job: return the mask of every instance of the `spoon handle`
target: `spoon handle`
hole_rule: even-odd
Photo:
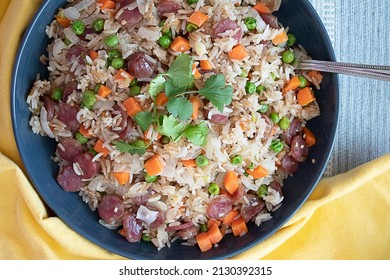
[[[334,73],[351,75],[374,79],[390,82],[390,66],[371,65],[339,62],[328,61],[310,60],[304,60],[298,63],[298,68],[304,70],[315,70],[325,72],[329,72]]]

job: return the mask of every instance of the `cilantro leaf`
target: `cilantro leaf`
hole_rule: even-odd
[[[157,75],[154,79],[152,79],[149,85],[148,91],[153,100],[154,100],[157,95],[158,94],[164,90],[165,82],[166,82],[165,78],[161,75]]]
[[[203,123],[194,126],[190,124],[186,126],[185,130],[184,130],[182,135],[188,139],[189,141],[198,146],[203,146],[206,144],[207,140],[207,136],[209,132],[209,131],[208,127]]]
[[[177,57],[170,66],[169,70],[167,71],[165,75],[169,76],[172,80],[172,84],[179,88],[185,88],[193,82],[194,78],[192,72],[193,58],[187,54],[181,54],[177,56]]]
[[[171,116],[164,115],[160,116],[157,122],[158,128],[157,126],[157,131],[161,134],[166,136],[169,137],[175,141],[182,133],[185,127],[182,123],[177,120],[174,116],[170,115]]]
[[[224,111],[223,110],[225,105],[229,105],[232,101],[233,95],[233,87],[229,85],[226,85],[225,79],[222,74],[217,74],[219,75],[214,75],[207,79],[205,85],[202,89],[198,90],[199,94],[200,94],[207,98],[213,105],[217,107],[220,112]]]
[[[171,79],[169,78],[165,84],[165,93],[169,99],[170,98],[171,98],[178,94],[185,92],[186,88],[184,87],[176,87],[173,83]]]
[[[153,118],[152,113],[148,112],[138,112],[134,117],[135,122],[140,126],[143,131],[144,131],[148,130],[150,126],[153,122]]]
[[[133,155],[135,154],[144,155],[147,147],[146,145],[136,145],[133,143],[129,143],[122,141],[118,141],[115,145],[116,149],[121,152],[125,153],[129,153]]]
[[[193,110],[193,108],[192,103],[185,98],[184,97],[180,97],[178,98],[174,98],[169,100],[166,107],[169,113],[170,112],[174,117],[178,117],[181,121],[187,120],[191,117]]]

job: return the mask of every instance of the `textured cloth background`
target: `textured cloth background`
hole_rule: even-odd
[[[344,172],[375,158],[390,152],[390,83],[349,76],[339,75],[340,89],[340,115],[338,132],[331,160],[325,176],[331,176]],[[386,22],[390,16],[389,0],[310,0],[316,10],[322,19],[332,40],[336,55],[338,61],[369,64],[390,65],[390,30]]]

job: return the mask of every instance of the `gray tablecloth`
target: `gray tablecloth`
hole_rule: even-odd
[[[324,176],[330,176],[345,172],[357,166],[390,152],[390,83],[343,75],[339,75],[340,89],[340,101],[341,105],[339,123],[336,141],[330,162]],[[312,4],[322,19],[332,41],[337,61],[384,65],[390,65],[390,29],[386,22],[390,17],[390,0],[309,0]]]

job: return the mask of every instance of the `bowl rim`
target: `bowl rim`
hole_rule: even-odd
[[[23,165],[27,172],[28,177],[38,195],[42,198],[45,204],[52,209],[61,221],[81,236],[92,242],[96,245],[126,258],[130,258],[142,260],[148,258],[122,250],[120,250],[109,243],[101,241],[95,236],[91,235],[82,229],[71,219],[55,211],[56,207],[46,193],[41,191],[41,187],[37,183],[34,177],[28,161],[25,157],[22,151],[23,140],[18,132],[16,101],[17,92],[16,91],[16,81],[21,65],[21,56],[27,47],[27,40],[33,33],[36,24],[40,17],[44,12],[47,6],[51,4],[53,0],[49,0],[42,3],[33,17],[28,26],[19,43],[19,47],[14,60],[14,65],[12,73],[11,92],[11,114],[13,131],[16,143]],[[338,122],[332,128],[330,132],[331,136],[331,141],[326,152],[326,156],[322,163],[322,165],[319,169],[319,174],[312,183],[312,186],[301,201],[290,213],[279,220],[277,225],[264,236],[252,242],[247,245],[224,254],[212,257],[207,259],[227,259],[238,255],[252,248],[270,237],[291,219],[307,200],[310,195],[314,190],[321,179],[324,172],[330,160],[335,143],[338,127],[340,106],[339,99],[339,81],[338,74],[330,74],[331,80],[335,88],[335,105],[336,103],[334,119]],[[323,22],[311,3],[307,0],[302,0],[302,4],[308,10],[318,26],[325,44],[329,56],[332,61],[336,61],[335,52],[330,39]]]

